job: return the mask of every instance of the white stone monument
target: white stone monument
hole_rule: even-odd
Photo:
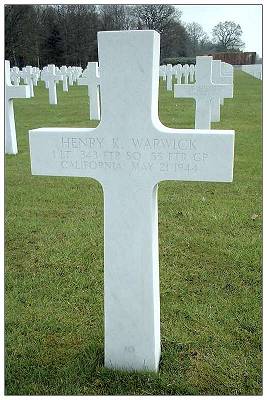
[[[32,77],[32,66],[27,66],[23,68],[20,74],[24,81],[24,83],[30,87],[30,91],[31,97],[34,97],[34,93]]]
[[[194,64],[190,64],[189,69],[189,82],[192,83],[193,83],[195,79],[194,80],[195,70],[195,66]]]
[[[188,84],[189,72],[189,66],[190,65],[187,64],[183,65],[182,70],[182,71],[184,79],[184,84]]]
[[[69,85],[69,86],[73,86],[74,82],[73,77],[73,71],[71,66],[70,65],[67,69],[67,74],[69,82],[68,81]]]
[[[172,86],[172,79],[173,75],[172,68],[172,64],[167,64],[166,71],[167,87],[167,91],[172,91],[173,87]]]
[[[157,371],[160,357],[160,317],[157,190],[159,181],[169,180],[223,182],[231,182],[233,177],[234,132],[185,129],[173,129],[163,126],[158,117],[158,99],[160,36],[156,31],[136,30],[138,31],[98,32],[98,47],[101,85],[101,121],[97,128],[42,128],[33,130],[29,132],[32,174],[37,175],[91,177],[100,182],[104,192],[104,291],[105,313],[105,366],[110,368]]]
[[[232,87],[232,97],[230,98],[233,98],[233,82],[232,77],[228,76],[222,76],[221,69],[221,61],[219,60],[213,60],[212,63],[212,82],[215,84],[224,84]],[[219,122],[220,120],[220,104],[224,104],[224,97],[220,98],[214,96],[211,100],[211,121],[214,122]]]
[[[18,150],[17,148],[16,129],[15,124],[13,103],[13,99],[18,98],[31,98],[30,91],[30,87],[25,85],[15,86],[12,85],[10,79],[10,62],[5,60],[5,154],[17,154]]]
[[[175,73],[176,81],[177,84],[181,84],[183,71],[182,69],[182,65],[181,64],[177,64],[176,67]]]
[[[233,94],[233,89],[232,85],[218,84],[214,84],[212,81],[212,56],[196,56],[195,78],[196,82],[193,84],[181,84],[183,85],[175,84],[174,87],[174,97],[194,98],[196,102],[195,117],[195,129],[210,129],[211,123],[211,102],[213,98],[220,99],[221,97],[226,98],[232,98]]]
[[[32,70],[32,75],[33,85],[36,86],[38,85],[38,81],[40,76],[40,71],[38,67],[33,67]]]
[[[21,79],[20,75],[20,71],[18,67],[14,66],[14,67],[10,69],[10,78],[12,82],[15,86],[18,86],[20,83],[20,79]]]
[[[55,66],[54,64],[50,64],[49,66],[48,64],[47,71],[43,74],[43,78],[47,83],[48,81],[49,99],[49,103],[53,105],[56,105],[57,103],[57,92],[56,81],[59,79],[63,79],[62,75],[60,75],[57,73],[56,72]]]
[[[89,62],[87,66],[87,75],[81,78],[78,78],[78,85],[87,85],[88,87],[88,95],[90,99],[89,102],[89,119],[92,120],[100,120],[100,110],[99,91],[100,79],[98,67],[98,63],[96,62]]]
[[[161,65],[159,69],[159,76],[162,77],[163,80],[166,81],[166,65]]]
[[[65,66],[61,66],[60,69],[61,75],[62,73],[63,81],[63,90],[64,92],[68,92],[68,82],[67,67]]]

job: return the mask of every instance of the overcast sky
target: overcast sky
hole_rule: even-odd
[[[212,35],[212,29],[217,23],[227,21],[233,21],[236,23],[240,24],[242,31],[243,31],[242,40],[246,45],[243,51],[256,51],[261,57],[262,53],[262,7],[259,5],[180,5],[176,7],[182,11],[182,21],[187,22],[196,22],[202,25],[205,32],[211,37]]]

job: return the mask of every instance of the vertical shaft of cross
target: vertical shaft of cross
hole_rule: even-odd
[[[104,219],[105,223],[105,249],[104,254],[105,264],[105,366],[117,368],[157,370],[160,354],[159,276],[158,245],[157,187],[144,189],[141,185],[137,186],[132,181],[132,191],[126,183],[119,185],[110,185],[105,191]]]
[[[104,182],[105,256],[105,363],[107,367],[157,371],[160,354],[160,342],[158,244],[157,191],[157,186],[148,179],[135,180],[134,176],[123,175],[116,180]],[[159,42],[159,35],[152,31],[145,36],[126,32],[102,32],[98,35],[100,71],[102,116],[100,127],[106,126],[109,130],[111,125],[118,139],[118,151],[123,151],[120,145],[128,141],[132,143],[145,131],[148,136],[151,131],[152,122],[157,113],[159,61],[155,55],[154,46]],[[125,109],[129,110],[129,115],[121,114]],[[129,46],[132,56],[129,60]],[[133,69],[135,79],[131,79]],[[101,39],[108,35],[106,40]],[[108,73],[111,69],[113,74]]]
[[[10,100],[8,98],[5,104],[5,133],[6,131],[5,138],[5,153],[8,154],[17,154],[18,150],[17,145],[16,133],[14,116],[13,101],[14,100]]]
[[[99,80],[98,63],[96,62],[90,62],[92,63],[88,63],[88,87],[90,99],[89,101],[90,107],[90,119],[99,120],[100,120],[100,113],[99,92]]]
[[[210,129],[211,123],[210,125],[211,119],[211,102],[209,96],[208,98],[204,92],[203,95],[196,99],[195,123],[195,125],[199,129]],[[211,69],[212,57],[197,57],[196,61],[195,74],[195,79],[197,83],[201,85],[210,84],[211,73]]]

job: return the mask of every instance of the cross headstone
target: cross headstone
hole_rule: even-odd
[[[34,93],[32,77],[32,66],[27,66],[23,68],[21,72],[21,76],[23,79],[25,84],[30,86],[30,90],[31,97],[34,97]]]
[[[166,180],[225,182],[232,182],[234,135],[234,131],[199,131],[191,129],[174,129],[163,126],[158,117],[158,102],[160,35],[154,31],[136,30],[138,31],[98,32],[98,46],[101,86],[101,123],[95,128],[44,128],[32,130],[29,132],[32,174],[37,175],[90,177],[100,182],[104,193],[104,284],[105,320],[105,366],[111,368],[157,371],[160,357],[160,317],[157,196],[158,182]]]
[[[32,70],[32,75],[33,85],[36,86],[38,85],[38,82],[40,74],[39,68],[35,67],[33,67]]]
[[[69,86],[73,86],[73,71],[71,66],[70,65],[67,69],[67,74],[69,81]]]
[[[20,79],[21,79],[20,75],[20,71],[18,67],[17,68],[16,66],[11,69],[10,70],[10,78],[14,85],[17,86],[20,84]]]
[[[172,89],[172,78],[173,74],[172,69],[172,64],[167,64],[166,70],[167,86],[167,91],[172,91],[173,87]]]
[[[212,82],[216,84],[222,84],[229,85],[227,86],[232,88],[232,94],[231,99],[233,96],[233,85],[232,78],[229,76],[222,76],[221,71],[221,61],[219,60],[213,60],[212,63]],[[224,99],[224,97],[220,98],[214,96],[211,100],[211,121],[214,122],[219,122],[220,120],[220,105]]]
[[[40,75],[41,76],[41,80],[44,81],[45,85],[45,88],[48,89],[49,87],[49,82],[46,77],[47,76],[48,68],[46,65],[44,68],[43,66],[43,68]]]
[[[159,69],[159,76],[163,78],[163,81],[167,80],[166,79],[166,65],[161,65]]]
[[[211,99],[216,98],[225,97],[232,98],[232,85],[216,84],[212,82],[212,56],[196,56],[195,78],[196,82],[193,84],[181,84],[183,85],[175,84],[174,87],[174,97],[194,98],[196,103],[195,116],[195,129],[210,129],[211,123]]]
[[[189,82],[192,83],[194,82],[195,66],[194,64],[190,64],[189,69]]]
[[[232,84],[233,82],[233,66],[231,64],[224,62],[222,62],[221,65],[221,72],[222,76],[230,76],[232,79]]]
[[[184,84],[188,84],[189,70],[189,66],[190,65],[186,64],[184,65],[183,65],[182,69],[184,80]]]
[[[89,62],[87,68],[87,75],[81,78],[78,78],[78,85],[87,85],[88,87],[88,95],[90,99],[89,102],[89,118],[93,120],[100,120],[100,111],[99,90],[100,80],[98,67],[98,63],[96,62]]]
[[[67,67],[65,66],[61,66],[60,69],[61,75],[62,73],[63,81],[63,90],[64,92],[68,92],[68,82]]]
[[[227,77],[229,80],[225,83],[230,84],[234,85],[233,84],[233,71],[234,73],[233,67],[232,65],[224,62],[221,62],[221,76],[223,77]],[[224,100],[222,97],[220,100],[220,104],[222,105],[224,104]]]
[[[5,60],[5,154],[17,154],[18,151],[17,148],[16,129],[15,124],[13,103],[13,99],[18,98],[30,98],[30,87],[25,85],[15,86],[12,85],[10,79],[10,62]]]
[[[177,64],[176,67],[175,75],[176,79],[176,82],[177,84],[181,84],[182,76],[182,66],[181,64]]]
[[[43,79],[44,79],[48,82],[49,98],[49,103],[55,105],[57,104],[57,92],[56,81],[59,79],[63,79],[62,75],[57,74],[56,71],[55,66],[54,64],[50,64],[49,66],[48,64],[47,70],[43,75]]]

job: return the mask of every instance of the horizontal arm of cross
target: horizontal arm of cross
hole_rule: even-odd
[[[100,126],[96,128],[44,128],[30,131],[30,145],[32,169],[32,175],[71,176],[95,178],[99,183],[122,181],[128,182],[135,181],[152,187],[157,183],[164,180],[202,181],[221,182],[232,182],[233,166],[234,131],[177,130],[164,127],[159,122],[152,125],[145,135],[109,137],[105,129]]]
[[[11,99],[20,98],[30,98],[31,96],[30,91],[30,87],[27,85],[22,85],[18,86],[7,86],[6,89],[6,94],[7,98]]]

